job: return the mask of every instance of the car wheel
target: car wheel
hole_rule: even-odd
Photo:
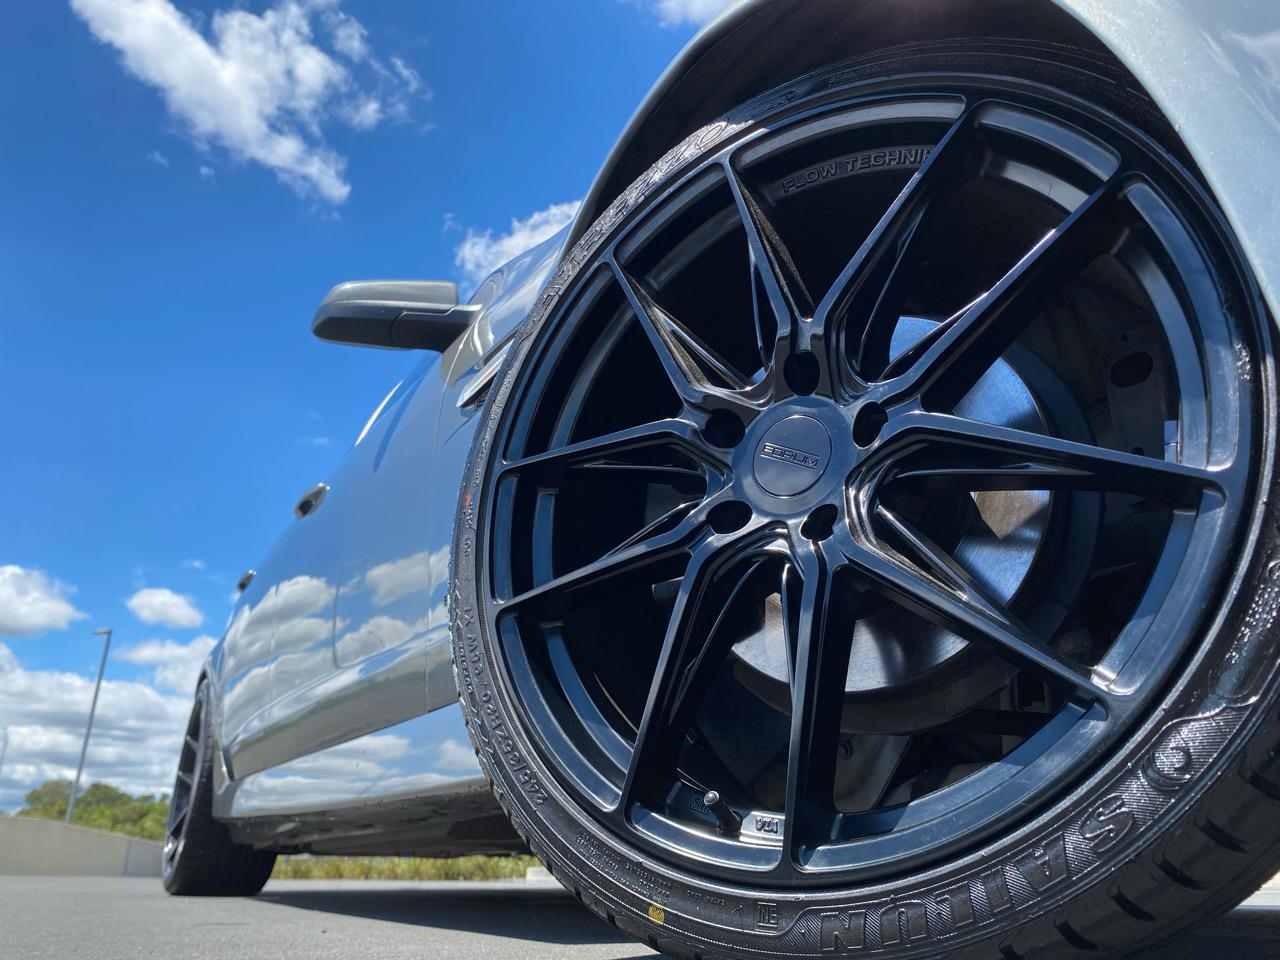
[[[513,822],[555,876],[602,917],[671,955],[816,957],[856,952],[1017,960],[1121,952],[1157,941],[1237,904],[1280,864],[1280,716],[1275,709],[1280,566],[1272,490],[1275,410],[1270,322],[1231,233],[1167,124],[1114,66],[1069,47],[995,41],[917,45],[812,73],[691,134],[613,203],[573,248],[520,331],[488,400],[460,498],[450,598],[460,695],[480,761]]]
[[[185,734],[171,800],[170,813],[162,855],[162,877],[165,890],[172,895],[209,896],[253,896],[263,888],[273,869],[276,854],[233,842],[227,825],[212,817],[213,752],[209,732],[207,684],[203,681],[199,686]]]

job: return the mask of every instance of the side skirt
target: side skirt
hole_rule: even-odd
[[[447,855],[524,852],[525,846],[509,824],[476,764],[459,705],[453,705],[246,777],[228,785],[229,815],[225,817],[237,842],[280,851],[362,855]]]

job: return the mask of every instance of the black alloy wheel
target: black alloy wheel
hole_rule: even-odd
[[[213,774],[213,753],[208,715],[209,699],[207,683],[202,681],[198,687],[181,748],[161,861],[163,886],[169,894],[188,896],[254,896],[269,880],[277,854],[234,842],[226,824],[212,816]]]
[[[1097,772],[1145,729],[1205,642],[1206,623],[1239,576],[1269,468],[1268,322],[1213,205],[1172,152],[1119,116],[1051,85],[936,68],[887,81],[850,83],[839,69],[744,109],[639,186],[572,255],[507,366],[465,488],[455,585],[458,664],[481,759],[510,794],[513,820],[530,832],[547,798],[571,811],[585,838],[635,852],[657,873],[755,891],[828,891],[919,876],[1014,833]],[[651,890],[676,952],[708,948],[701,935],[675,933]],[[591,887],[552,854],[547,861],[579,889]]]
[[[173,791],[171,795],[168,821],[162,853],[162,869],[166,876],[172,874],[184,842],[187,824],[194,806],[196,781],[200,774],[202,763],[202,743],[204,720],[204,697],[198,697],[194,705],[184,734]]]

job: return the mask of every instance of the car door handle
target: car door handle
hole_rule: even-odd
[[[318,483],[305,492],[295,505],[294,513],[297,518],[304,518],[315,512],[323,503],[330,488],[327,483]]]

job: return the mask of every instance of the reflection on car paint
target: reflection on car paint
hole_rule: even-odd
[[[394,775],[369,766],[396,741],[374,739],[367,755],[361,744],[442,709],[451,718],[432,744],[446,752],[468,743],[457,706],[446,602],[454,507],[474,426],[473,411],[458,411],[456,401],[482,355],[523,320],[559,256],[563,233],[523,255],[486,284],[491,308],[445,357],[429,354],[386,398],[328,481],[331,491],[322,507],[303,520],[292,522],[242,597],[212,663],[218,665],[219,708],[215,712],[218,736],[232,778],[215,803],[221,815],[242,809],[241,793],[247,789],[256,815],[288,800],[285,782],[301,785],[298,775],[315,758],[363,757],[350,771],[366,798],[404,791],[414,782],[422,789],[472,791],[470,780],[440,768]]]
[[[372,734],[348,741],[244,778],[236,793],[231,813],[237,817],[335,809],[371,800],[408,796],[426,789],[465,787],[482,779],[459,707],[435,711]]]

